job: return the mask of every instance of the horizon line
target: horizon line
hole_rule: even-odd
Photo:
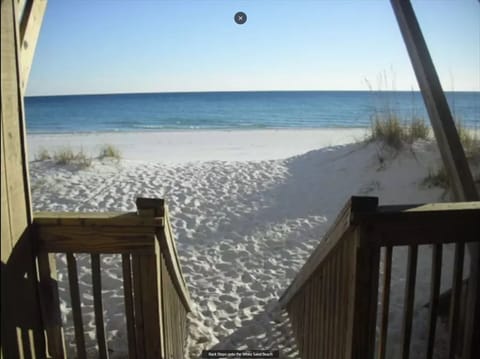
[[[420,93],[422,92],[419,90],[356,90],[348,89],[344,90],[211,90],[189,91],[169,91],[149,92],[151,91],[143,92],[121,92],[99,93],[79,93],[57,94],[31,95],[24,95],[29,98],[40,97],[85,96],[97,96],[120,95],[136,95],[159,94],[188,94],[211,93],[259,93],[282,92],[367,92],[371,93],[386,92],[397,92]],[[462,92],[471,92],[473,93],[480,92],[480,90],[444,90],[443,93]]]

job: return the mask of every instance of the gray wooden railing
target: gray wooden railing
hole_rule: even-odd
[[[54,358],[65,358],[66,354],[61,317],[59,296],[54,257],[54,253],[66,253],[68,274],[75,335],[76,353],[78,358],[86,358],[84,324],[82,320],[81,302],[75,253],[88,253],[91,257],[92,282],[97,346],[99,358],[108,358],[109,354],[104,325],[103,311],[100,254],[120,254],[122,258],[124,297],[129,358],[166,358],[170,359],[183,358],[186,335],[186,314],[191,311],[190,297],[184,279],[170,225],[168,212],[163,200],[151,199],[137,199],[138,213],[36,213],[34,219],[39,271],[39,292],[49,354]]]
[[[455,243],[454,266],[452,276],[453,283],[450,303],[448,351],[450,359],[460,352],[461,344],[461,311],[462,271],[465,258],[465,242],[480,242],[480,202],[434,204],[411,206],[378,206],[378,199],[371,197],[353,197],[346,205],[321,243],[312,254],[290,286],[281,297],[280,302],[288,311],[299,349],[303,359],[318,358],[385,358],[389,319],[389,306],[393,247],[408,246],[407,267],[401,334],[400,358],[409,358],[413,316],[418,248],[423,245],[433,246],[430,295],[426,357],[433,357],[439,297],[442,262],[442,246],[448,243]],[[384,251],[384,260],[380,261],[381,251]],[[377,319],[378,308],[380,315]],[[379,275],[381,268],[383,275]]]

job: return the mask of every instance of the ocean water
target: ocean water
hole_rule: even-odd
[[[374,115],[382,112],[393,111],[404,118],[419,117],[428,118],[420,92],[326,91],[279,91],[277,92],[227,92],[181,93],[120,94],[102,95],[81,95],[30,97],[25,97],[26,124],[28,133],[66,133],[85,132],[182,130],[203,129],[256,129],[279,128],[348,128],[369,126]],[[446,94],[452,111],[467,127],[480,127],[480,92],[451,92]]]

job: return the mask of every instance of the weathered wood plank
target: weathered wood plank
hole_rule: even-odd
[[[358,265],[358,259],[356,254],[357,250],[356,249],[357,245],[354,231],[350,231],[344,240],[348,245],[349,256],[347,257],[350,259],[348,267],[347,280],[346,282],[350,284],[348,287],[347,294],[345,299],[347,304],[345,308],[346,314],[345,343],[345,352],[344,357],[347,359],[351,359],[353,350],[351,346],[354,336],[354,327],[353,323],[355,318],[355,287],[356,269]]]
[[[74,325],[75,339],[77,355],[78,359],[86,359],[86,353],[84,331],[83,321],[81,307],[81,303],[79,286],[77,266],[75,256],[71,253],[67,253],[67,263],[68,273],[72,310]]]
[[[47,0],[34,0],[29,2],[25,7],[20,25],[20,49],[21,77],[20,75],[22,92],[25,92],[32,64],[35,50],[47,4]]]
[[[145,339],[144,323],[142,291],[141,270],[141,261],[140,255],[135,255],[135,253],[132,257],[132,274],[134,293],[134,301],[135,323],[136,352],[138,358],[146,358],[145,348],[144,337]]]
[[[323,279],[321,273],[320,268],[316,270],[315,275],[312,279],[314,283],[314,293],[313,293],[315,300],[315,304],[313,307],[313,320],[314,326],[313,333],[315,337],[313,349],[316,354],[320,353],[321,329],[320,329],[322,322],[322,316],[320,312],[322,300],[322,281]]]
[[[136,347],[135,326],[135,321],[133,301],[132,271],[131,266],[131,261],[130,254],[122,254],[122,265],[123,279],[124,293],[125,311],[127,332],[129,359],[136,359],[137,357]]]
[[[164,256],[168,270],[173,279],[172,281],[183,304],[188,312],[192,311],[192,306],[190,297],[179,260],[169,218],[168,209],[163,199],[137,198],[136,202],[139,214],[145,217],[153,216],[157,217],[162,216],[164,219],[164,227],[157,229],[156,233],[162,253]]]
[[[145,344],[146,358],[160,358],[164,356],[164,344],[162,340],[160,324],[162,319],[160,315],[160,310],[161,306],[159,302],[160,298],[159,274],[160,270],[158,269],[156,256],[141,256],[141,268],[142,274],[141,278],[142,282],[142,297],[143,321],[145,329]]]
[[[312,303],[311,304],[310,289],[310,282],[306,282],[304,287],[302,293],[304,297],[305,305],[305,309],[306,315],[302,319],[304,329],[303,331],[304,333],[302,349],[303,347],[302,356],[306,359],[311,359],[310,352],[309,343],[312,335],[311,330],[309,326],[311,318],[310,312]]]
[[[476,277],[471,275],[468,282],[468,294],[466,299],[465,312],[469,314],[465,316],[464,340],[462,352],[463,358],[470,359],[480,358],[480,344],[477,338],[480,338],[480,278],[478,274],[480,271],[480,244],[476,243],[473,247],[471,243],[468,246],[470,258],[470,273],[477,273]]]
[[[326,304],[326,298],[328,294],[326,266],[322,265],[317,269],[320,271],[322,292],[319,298],[319,303],[320,309],[321,323],[319,333],[320,348],[319,353],[322,357],[326,357],[326,338],[323,334],[326,330],[327,326],[328,314]]]
[[[355,246],[354,263],[352,263],[352,282],[353,288],[351,301],[354,307],[349,309],[349,316],[348,325],[350,329],[347,332],[348,337],[347,346],[347,358],[371,358],[374,356],[376,321],[378,294],[379,268],[380,252],[379,247],[371,244],[368,240],[369,233],[359,226],[354,232]]]
[[[288,302],[310,277],[322,261],[327,257],[330,252],[338,243],[345,234],[360,213],[365,212],[369,213],[375,211],[378,205],[378,198],[372,197],[351,197],[327,232],[323,237],[322,241],[305,263],[294,280],[280,298],[279,301],[284,307]]]
[[[466,207],[456,209],[414,210],[415,209],[400,211],[382,211],[360,214],[357,215],[357,220],[365,224],[378,225],[395,225],[401,223],[405,226],[410,225],[420,225],[427,228],[433,227],[435,224],[441,228],[446,227],[445,222],[461,225],[470,223],[477,220],[480,216],[480,202],[472,202],[470,208],[464,208]]]
[[[134,255],[133,272],[135,295],[135,302],[136,328],[140,325],[144,328],[137,331],[137,345],[142,346],[141,350],[144,351],[144,355],[138,354],[138,357],[154,359],[164,357],[164,344],[162,338],[161,329],[162,315],[161,317],[160,276],[159,250],[158,243],[155,252],[149,255]]]
[[[353,245],[353,239],[347,237],[343,242],[344,269],[342,278],[343,284],[342,307],[344,308],[342,312],[342,321],[343,325],[342,340],[342,350],[341,357],[346,359],[346,350],[348,343],[349,333],[350,327],[348,323],[350,313],[349,308],[353,306],[353,286],[351,285],[353,280],[352,273],[352,266],[356,263],[354,262]]]
[[[17,21],[19,24],[20,22],[26,6],[27,4],[28,3],[34,1],[32,0],[17,0]]]
[[[326,306],[326,328],[324,334],[326,345],[326,357],[332,357],[331,346],[332,348],[332,326],[333,316],[332,307],[333,301],[337,298],[333,298],[332,291],[332,281],[333,277],[332,264],[333,264],[332,259],[334,252],[333,250],[325,261],[324,265],[325,267],[325,277],[326,285],[327,289],[325,298]]]
[[[110,253],[148,253],[152,251],[156,242],[152,237],[153,232],[148,229],[142,232],[142,228],[118,227],[101,227],[97,228],[73,226],[69,227],[57,226],[36,226],[38,235],[38,248],[43,251],[64,253],[64,252],[105,254]]]
[[[0,103],[1,109],[1,148],[0,165],[2,208],[2,227],[1,240],[2,244],[1,317],[1,351],[5,358],[15,358],[20,356],[19,350],[25,348],[24,355],[30,355],[34,358],[43,358],[46,354],[44,335],[42,328],[40,301],[38,297],[37,282],[38,275],[30,236],[31,212],[27,160],[25,145],[25,126],[23,110],[23,100],[19,80],[20,60],[18,42],[19,37],[17,16],[18,12],[18,3],[12,0],[2,0],[1,5],[1,43],[0,47],[1,79]],[[25,332],[17,338],[17,327],[22,327]],[[21,312],[15,309],[24,308]]]
[[[440,212],[450,211],[455,212],[459,211],[476,210],[480,209],[480,201],[476,201],[462,202],[450,202],[432,203],[416,204],[394,205],[382,205],[377,208],[377,213],[393,213],[400,212],[404,213],[411,212]]]
[[[3,138],[2,159],[2,176],[4,176],[6,187],[6,193],[1,194],[6,196],[9,204],[10,224],[12,236],[12,249],[31,221],[31,215],[30,198],[28,184],[28,172],[25,145],[25,129],[23,109],[23,101],[19,84],[19,59],[17,43],[18,39],[18,26],[15,22],[15,0],[6,0],[2,2],[1,13],[1,65],[1,114]]]
[[[470,201],[478,201],[480,197],[475,185],[467,160],[445,96],[442,89],[441,85],[410,1],[398,0],[391,0],[392,5],[416,75],[432,125],[446,171],[453,184],[453,191],[457,200]],[[476,338],[480,337],[480,243],[469,244],[469,249],[472,259],[470,271],[469,288],[467,295],[467,311],[470,315],[466,316],[463,350],[464,358],[477,358],[480,354],[480,345],[475,344]]]
[[[436,140],[438,144],[443,162],[449,177],[452,181],[453,189],[459,200],[468,200],[475,201],[479,199],[470,169],[465,156],[451,112],[433,63],[410,1],[400,0],[390,0],[395,14],[418,81]]]
[[[333,348],[332,357],[339,358],[340,355],[339,348],[340,350],[339,341],[342,334],[340,330],[340,313],[345,309],[340,306],[340,288],[341,282],[340,278],[342,269],[341,267],[342,251],[342,246],[338,246],[335,252],[334,259],[334,271],[333,269],[334,276],[333,280],[334,286],[332,293],[334,300],[333,314],[334,314],[332,335],[333,339]]]
[[[167,267],[172,279],[172,282],[176,289],[179,296],[188,312],[192,312],[192,306],[189,293],[182,270],[173,234],[168,212],[168,208],[164,208],[165,218],[165,226],[163,231],[157,230],[157,237],[159,241],[162,252],[165,257]]]
[[[460,226],[445,219],[436,227],[422,223],[420,217],[417,225],[413,224],[411,225],[398,223],[386,224],[385,223],[374,225],[374,232],[370,238],[371,241],[376,243],[381,246],[400,246],[416,244],[419,245],[430,245],[454,243],[460,239],[465,242],[480,243],[480,229],[475,219],[464,223]]]
[[[95,323],[96,329],[96,335],[99,352],[100,359],[108,359],[109,355],[106,337],[103,315],[102,289],[101,280],[101,273],[100,254],[92,254],[91,257],[92,281],[94,304]]]
[[[459,329],[458,327],[459,321],[460,304],[462,287],[463,267],[465,251],[465,243],[456,243],[455,247],[455,251],[453,269],[452,288],[450,304],[449,325],[449,359],[455,359]]]
[[[418,249],[418,245],[411,245],[408,249],[407,270],[406,279],[404,308],[402,324],[401,355],[401,359],[408,359],[410,354],[411,328],[412,330],[413,312],[415,291],[416,275],[417,267]]]
[[[39,294],[40,302],[45,332],[46,330],[48,355],[57,358],[61,358],[65,356],[65,345],[63,333],[60,309],[60,302],[58,292],[58,285],[56,279],[56,271],[55,260],[53,256],[46,253],[42,252],[38,254],[39,281]]]
[[[384,359],[385,357],[388,331],[389,315],[390,289],[391,278],[392,260],[392,253],[393,251],[391,246],[387,246],[385,249],[385,256],[383,270],[382,297],[382,308],[380,329],[380,333],[378,355],[378,359]]]
[[[169,307],[169,301],[170,299],[168,295],[170,291],[169,286],[169,276],[165,261],[163,254],[160,259],[161,263],[161,292],[163,313],[162,320],[162,329],[164,345],[165,355],[168,357],[170,354],[171,349],[170,336],[171,333],[170,328],[170,321],[169,321],[171,313]]]
[[[5,163],[5,151],[3,145],[4,144],[3,137],[3,113],[2,116],[2,120],[0,124],[0,139],[1,143],[0,147],[1,165],[1,228],[0,226],[1,234],[1,260],[3,264],[7,263],[9,257],[12,250],[12,236],[10,222],[10,211],[9,206],[5,171],[4,167]]]
[[[298,319],[299,319],[298,323],[299,337],[298,337],[300,353],[304,353],[304,336],[306,335],[304,326],[304,322],[303,318],[307,315],[306,298],[303,292],[299,297],[298,314]]]
[[[426,359],[433,359],[435,340],[435,335],[438,311],[438,306],[440,290],[440,285],[442,262],[442,257],[443,249],[442,245],[434,245],[432,249],[432,265],[430,287],[429,313],[428,326],[427,353]]]
[[[34,212],[34,223],[42,226],[53,225],[63,226],[102,227],[164,227],[164,219],[161,217],[146,217],[140,216],[135,213],[109,212]]]

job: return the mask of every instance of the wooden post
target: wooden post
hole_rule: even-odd
[[[26,2],[24,11],[22,15],[20,26],[20,54],[21,72],[20,81],[22,93],[24,93],[27,85],[36,46],[48,0],[30,0]]]
[[[155,251],[150,255],[133,255],[134,266],[133,267],[133,280],[138,283],[134,288],[141,288],[140,298],[135,292],[134,300],[137,304],[136,308],[142,307],[142,318],[144,329],[144,344],[146,358],[165,358],[166,354],[165,350],[164,315],[162,310],[164,299],[162,295],[162,276],[166,275],[162,273],[161,262],[161,250],[157,238],[154,238],[155,244]],[[160,199],[137,198],[136,203],[139,216],[154,217],[160,217],[164,216],[164,201]]]
[[[348,311],[347,332],[346,358],[351,359],[370,358],[374,358],[375,346],[376,322],[378,291],[380,254],[380,249],[378,244],[368,242],[368,233],[362,226],[358,226],[353,234],[355,242],[355,260],[352,264],[352,270],[350,278],[353,282],[352,290],[349,291],[349,306],[346,310]]]
[[[38,254],[38,263],[40,280],[39,284],[40,302],[42,313],[44,329],[46,333],[48,353],[54,358],[61,358],[65,357],[65,347],[60,308],[60,302],[58,290],[58,285],[56,280],[56,267],[54,255],[43,252]]]
[[[134,290],[135,314],[136,328],[138,332],[136,340],[137,345],[140,349],[137,356],[154,359],[165,358],[164,353],[164,340],[162,335],[161,290],[160,286],[159,251],[157,243],[155,252],[150,255],[133,255],[133,272]]]
[[[434,66],[410,1],[406,0],[391,0],[392,5],[414,69],[430,119],[446,171],[452,183],[456,201],[479,201],[479,195],[477,191],[446,98],[444,94]],[[478,243],[468,245],[471,259],[470,274],[467,297],[465,330],[463,352],[463,358],[480,358],[480,346],[475,338],[480,338],[480,247]]]
[[[33,358],[45,357],[45,346],[42,330],[41,312],[36,287],[38,276],[34,258],[34,248],[31,236],[32,217],[28,179],[27,157],[25,146],[25,128],[20,74],[21,70],[21,63],[19,42],[18,5],[16,0],[1,0],[1,59],[1,146],[1,259],[1,315],[2,321],[1,339],[2,355],[6,358],[16,358],[22,353]],[[20,341],[17,342],[17,332],[20,332]]]
[[[431,58],[411,4],[409,0],[391,0],[392,5],[411,60],[424,101],[446,170],[452,182],[454,192],[458,201],[475,201],[479,199],[475,186],[456,127]]]

